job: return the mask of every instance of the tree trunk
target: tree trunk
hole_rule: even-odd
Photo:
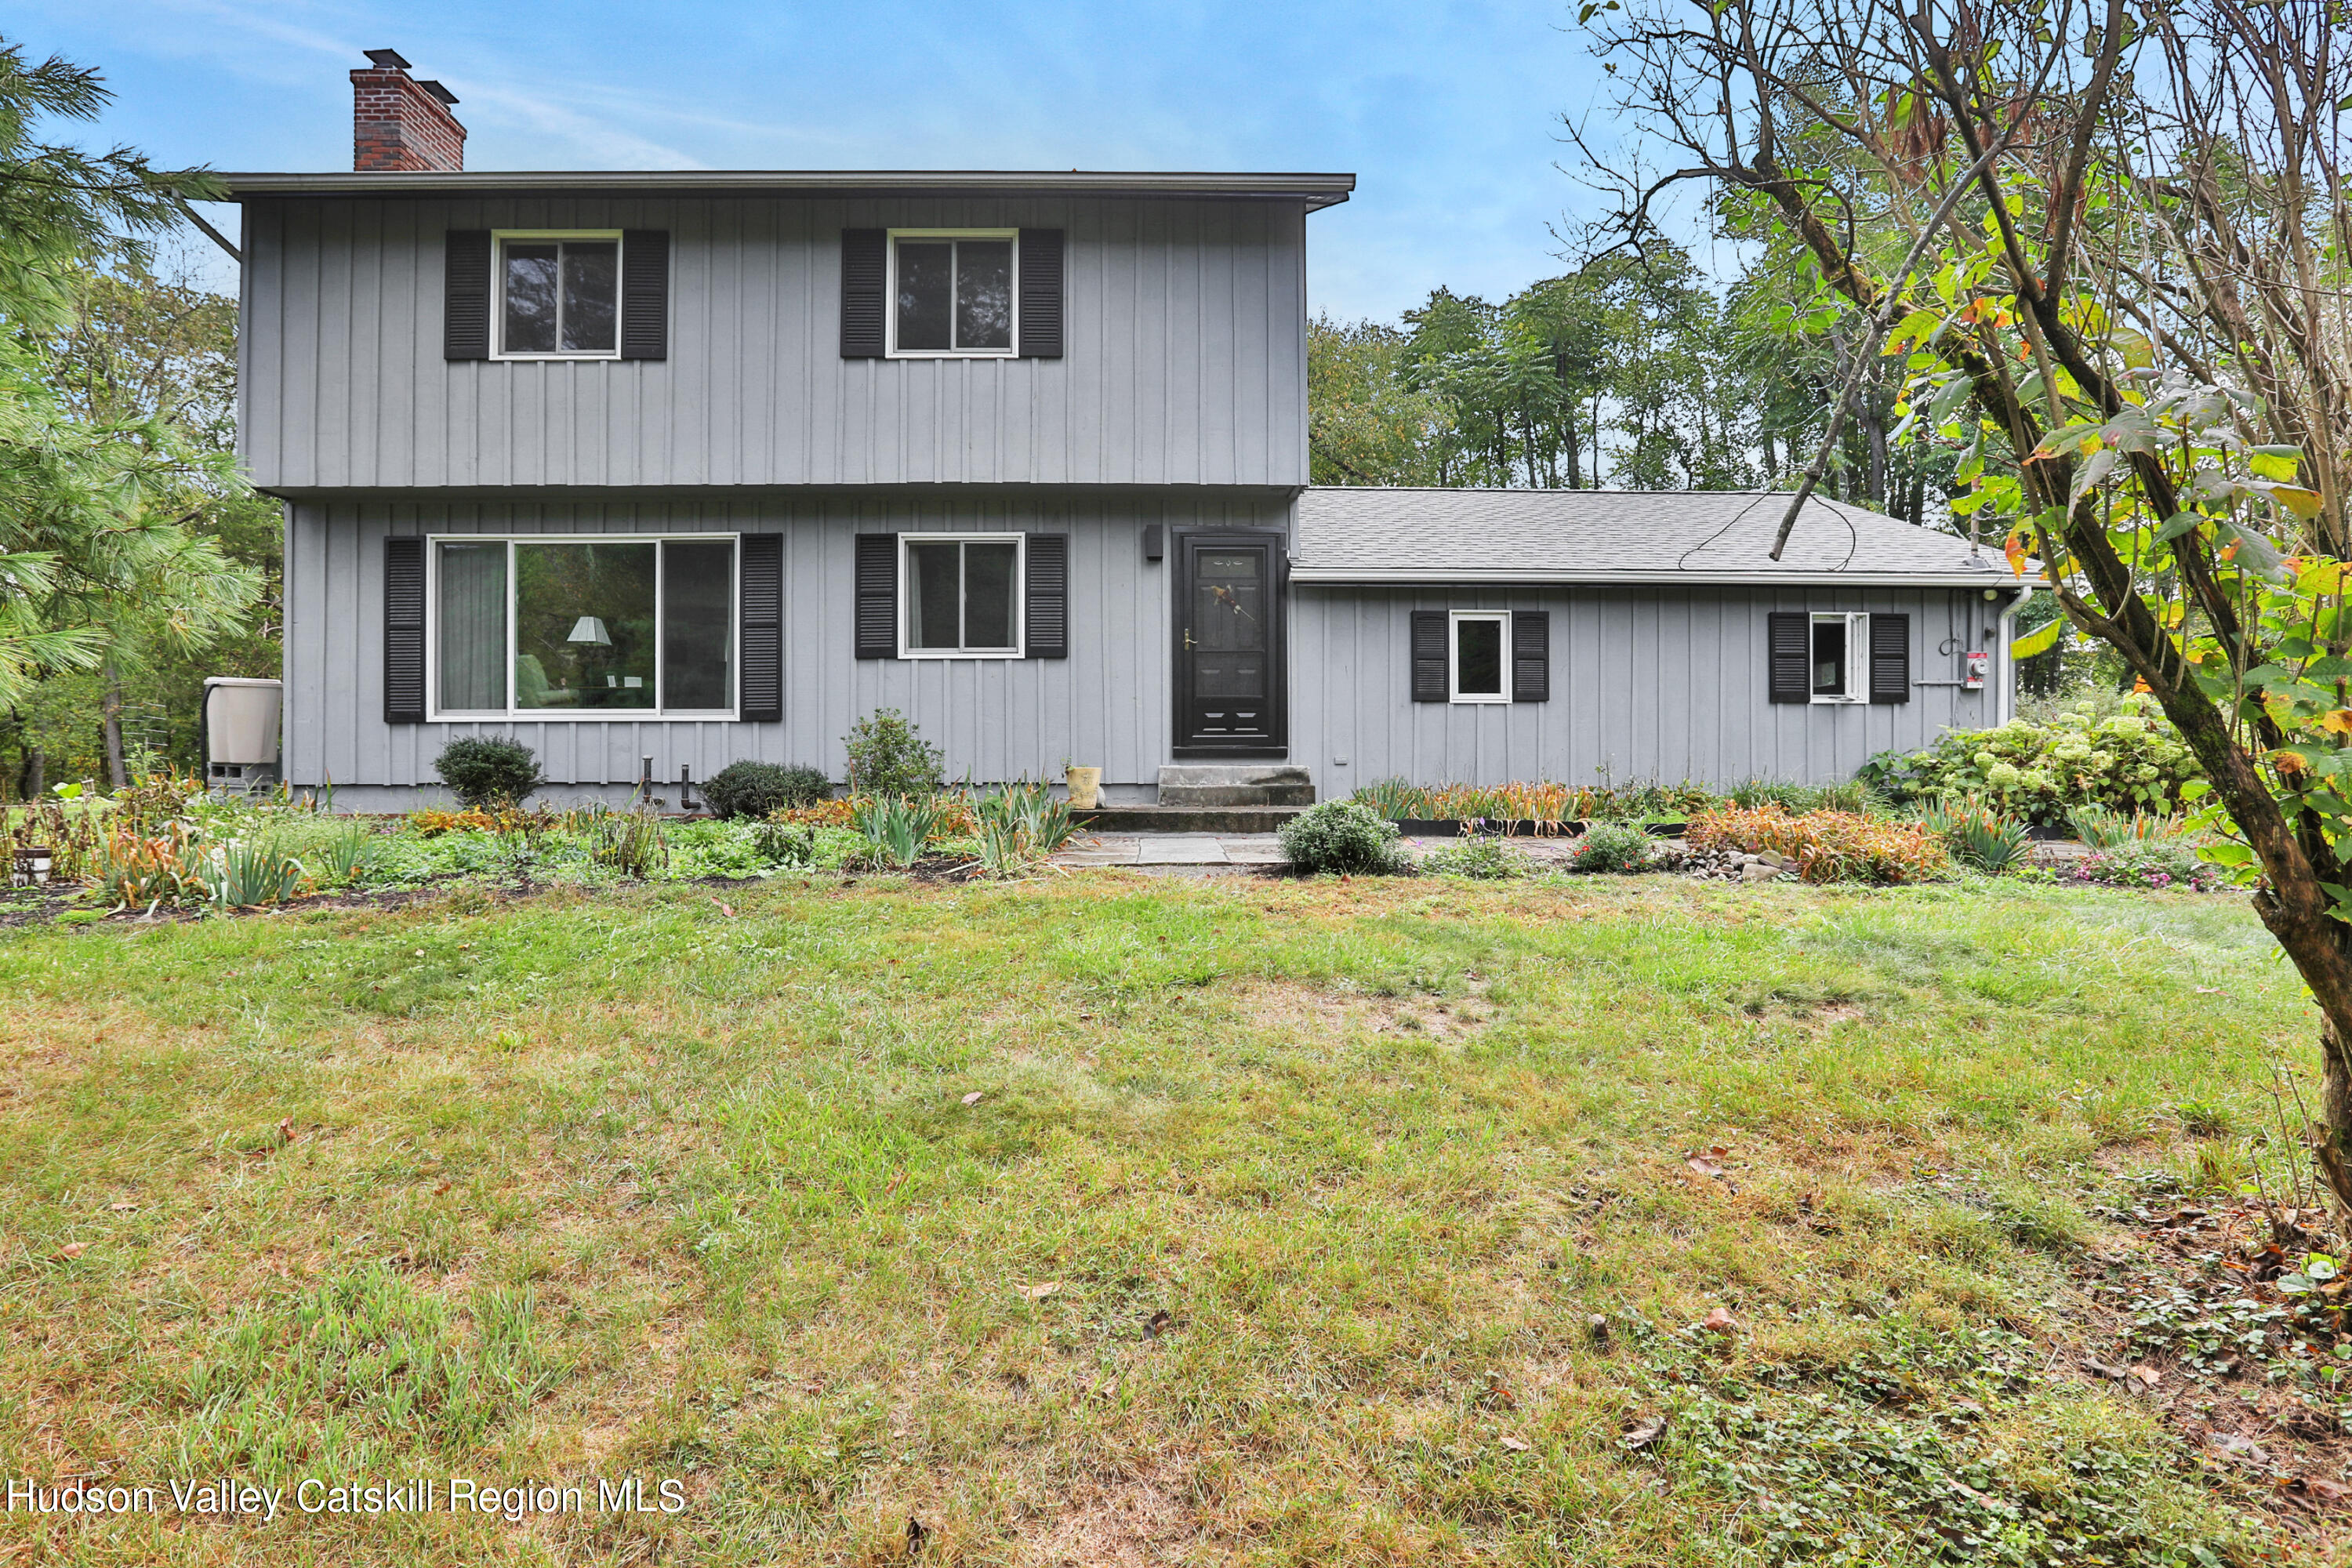
[[[2347,1212],[2352,1212],[2352,1053],[2332,1020],[2324,1021],[2321,1039],[2324,1067],[2319,1124],[2312,1130],[2315,1160],[2325,1180]]]
[[[1580,437],[1575,413],[1576,405],[1571,397],[1563,406],[1564,438],[1563,443],[1568,462],[1568,489],[1576,489],[1582,488],[1580,473]]]
[[[129,781],[125,765],[121,721],[122,693],[119,674],[110,660],[104,670],[105,690],[101,711],[101,739],[111,789],[118,791],[127,787]]]

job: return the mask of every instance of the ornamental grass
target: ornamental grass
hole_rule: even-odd
[[[1883,884],[1916,882],[1944,873],[1950,864],[1942,838],[1921,823],[1876,821],[1857,814],[1825,809],[1793,816],[1773,804],[1751,808],[1708,813],[1691,821],[1685,841],[1697,849],[1732,849],[1751,854],[1776,852],[1792,860],[1802,880],[1813,883],[1853,881]]]

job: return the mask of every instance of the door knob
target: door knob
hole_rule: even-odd
[[[1188,626],[1183,633],[1183,646],[1187,651],[1194,650],[1195,646]]]

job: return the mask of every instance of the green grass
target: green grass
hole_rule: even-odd
[[[2246,1519],[2237,1491],[2200,1479],[2147,1403],[2047,1369],[2093,1326],[2076,1261],[2124,1177],[2198,1168],[2197,1127],[2260,1125],[2266,1060],[2308,1061],[2311,1015],[2236,901],[1965,884],[1878,892],[1603,879],[1559,887],[1448,881],[1163,882],[1110,875],[962,889],[775,882],[672,889],[504,901],[467,889],[394,912],[325,911],[0,937],[0,1475],[369,1481],[419,1478],[680,1480],[683,1514],[79,1521],[0,1515],[0,1543],[83,1563],[853,1563],[899,1561],[912,1514],[929,1563],[1933,1563],[1953,1527],[2008,1534],[2017,1562],[2250,1563],[2258,1548],[2342,1561]],[[1666,1436],[1636,1454],[1619,1434],[1663,1412]],[[1719,1180],[1684,1158],[1720,1144]],[[1733,1334],[1691,1329],[1722,1305]]]

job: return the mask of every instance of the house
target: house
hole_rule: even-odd
[[[455,97],[386,49],[356,72],[354,172],[228,175],[244,215],[240,437],[247,469],[287,510],[285,774],[360,808],[392,808],[437,792],[434,757],[457,735],[512,734],[536,748],[554,797],[622,797],[642,779],[702,778],[741,757],[845,768],[841,736],[872,710],[899,708],[944,748],[951,773],[986,782],[1099,764],[1108,801],[1150,802],[1166,780],[1238,785],[1273,800],[1377,779],[1845,777],[1869,752],[1998,717],[2011,673],[1969,685],[1968,652],[1992,647],[2015,581],[1953,538],[1816,500],[1781,563],[1763,558],[1780,502],[1760,496],[1325,489],[1307,486],[1305,248],[1310,216],[1352,192],[1349,174],[1020,173],[466,173]]]

